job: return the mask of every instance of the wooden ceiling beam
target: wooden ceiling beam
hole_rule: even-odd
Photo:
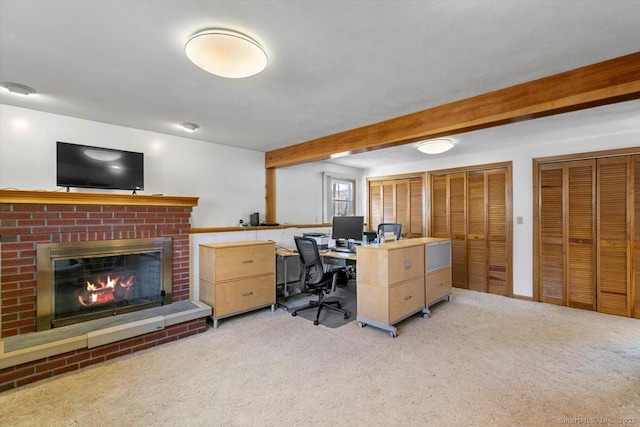
[[[265,168],[276,168],[329,159],[332,154],[344,152],[357,153],[391,147],[426,139],[450,135],[536,118],[640,98],[640,51],[628,55],[506,88],[351,130],[271,151],[265,154]]]

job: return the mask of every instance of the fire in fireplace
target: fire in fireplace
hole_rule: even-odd
[[[132,276],[125,280],[120,277],[111,278],[109,275],[106,281],[98,280],[97,285],[87,281],[86,291],[81,292],[78,296],[78,301],[85,307],[98,306],[116,302],[127,302],[135,276]]]
[[[135,239],[49,244],[38,244],[37,252],[37,329],[41,330],[142,309],[171,302],[171,282],[172,254],[170,238],[157,238],[153,239]]]
[[[160,298],[162,291],[161,287],[160,252],[151,252],[111,255],[95,257],[86,257],[71,259],[57,259],[53,261],[54,269],[54,320],[63,319],[80,315],[85,317],[91,313],[98,311],[124,307],[142,303],[148,303]]]

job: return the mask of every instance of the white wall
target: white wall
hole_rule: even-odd
[[[237,224],[241,217],[247,222],[250,214],[259,211],[264,219],[265,190],[264,153],[137,129],[118,126],[10,106],[2,104],[0,108],[0,188],[55,191],[61,190],[56,184],[56,140],[73,143],[143,152],[145,157],[145,190],[139,194],[157,194],[199,197],[198,206],[193,209],[192,227],[232,226]],[[71,189],[77,191],[119,192],[111,190],[93,190]]]
[[[637,131],[615,134],[594,130],[594,136],[578,139],[566,139],[566,134],[560,139],[553,139],[546,135],[531,138],[531,142],[525,145],[514,143],[512,148],[508,143],[502,149],[466,155],[447,155],[429,158],[418,162],[374,168],[365,171],[365,177],[381,176],[421,171],[429,171],[499,162],[512,161],[513,169],[513,289],[515,295],[533,297],[533,179],[532,162],[534,158],[612,149],[640,146],[640,126],[636,126]],[[516,217],[523,217],[523,224],[517,224]],[[636,123],[640,123],[636,116]]]
[[[366,192],[362,169],[336,165],[324,162],[315,162],[313,163],[282,168],[276,170],[276,208],[278,221],[282,224],[307,224],[329,222],[327,218],[323,218],[323,201],[324,195],[323,179],[325,174],[335,177],[352,179],[356,179],[356,215],[366,215]]]

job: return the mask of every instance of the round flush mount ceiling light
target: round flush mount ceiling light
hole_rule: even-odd
[[[228,78],[245,78],[256,74],[265,69],[268,60],[266,52],[256,41],[245,35],[234,31],[223,29],[208,29],[195,34],[187,41],[185,48],[186,55],[195,65],[212,74]]]
[[[184,122],[179,125],[186,131],[192,133],[201,127],[197,124],[188,122]]]
[[[16,95],[25,96],[36,93],[35,89],[28,86],[16,83],[8,82],[2,82],[0,85],[11,93]]]
[[[453,141],[450,139],[434,139],[432,140],[424,141],[418,144],[418,150],[424,153],[429,154],[440,154],[445,152],[449,150],[454,147]]]

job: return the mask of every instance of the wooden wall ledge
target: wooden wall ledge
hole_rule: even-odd
[[[324,224],[313,223],[315,224],[282,224],[275,226],[254,226],[244,227],[240,226],[230,227],[218,227],[196,228],[189,229],[190,234],[223,232],[247,231],[264,230],[281,230],[291,228],[324,228],[333,226],[330,223]]]
[[[29,204],[68,204],[91,205],[111,205],[134,206],[162,206],[195,207],[198,203],[198,198],[194,197],[151,195],[144,195],[97,193],[65,192],[45,191],[5,190],[0,190],[0,203]]]

